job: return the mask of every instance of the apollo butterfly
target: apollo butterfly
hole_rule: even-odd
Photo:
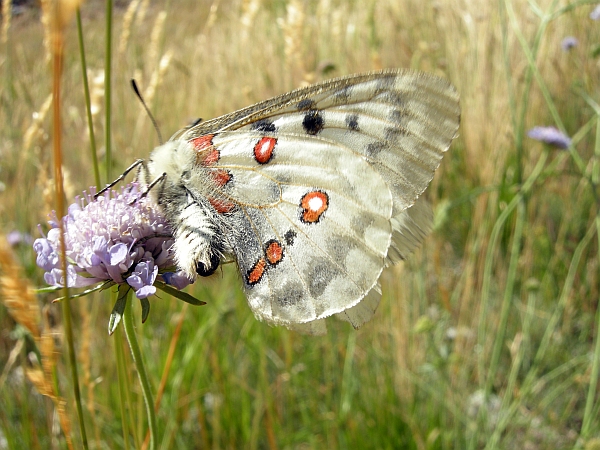
[[[256,317],[269,323],[312,334],[325,333],[325,318],[334,315],[358,327],[372,318],[380,299],[379,281],[383,268],[407,257],[420,244],[431,227],[431,210],[421,198],[457,131],[460,113],[458,94],[448,81],[428,74],[399,70],[387,70],[335,79],[299,89],[209,121],[197,123],[176,133],[167,143],[155,149],[137,177],[153,188],[149,191],[175,229],[174,251],[179,265],[190,277],[209,276],[226,260],[236,260],[248,302]]]

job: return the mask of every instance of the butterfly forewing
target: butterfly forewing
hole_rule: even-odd
[[[300,89],[181,131],[171,139],[188,141],[198,149],[199,163],[210,181],[211,203],[232,232],[225,237],[238,263],[249,303],[256,316],[268,322],[313,333],[324,332],[323,318],[334,314],[358,327],[372,316],[380,299],[378,280],[384,265],[406,257],[423,239],[431,223],[430,208],[418,198],[426,188],[457,131],[459,120],[458,96],[453,87],[443,79],[415,72],[390,70],[338,79]]]

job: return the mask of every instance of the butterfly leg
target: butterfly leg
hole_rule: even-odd
[[[135,179],[139,178],[139,173],[143,170],[148,175],[148,171],[146,167],[146,162],[142,159],[138,159],[132,164],[118,177],[112,182],[108,184],[94,195],[94,199],[96,199],[105,192],[123,180],[131,171],[137,167],[140,167],[137,178]]]

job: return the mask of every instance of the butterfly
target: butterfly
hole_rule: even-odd
[[[174,228],[174,251],[178,265],[190,278],[212,275],[222,262],[236,261],[250,308],[258,319],[309,334],[326,333],[325,318],[334,315],[357,328],[373,317],[381,295],[379,280],[384,268],[406,258],[423,240],[431,227],[432,210],[421,198],[458,130],[460,118],[459,98],[455,89],[447,80],[423,73],[400,70],[387,70],[339,78],[308,86],[205,122],[196,123],[179,131],[166,143],[154,149],[142,172],[152,196]]]

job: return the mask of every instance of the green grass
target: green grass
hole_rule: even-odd
[[[332,319],[326,337],[303,336],[256,321],[247,305],[235,267],[227,266],[215,278],[197,283],[188,290],[208,305],[183,309],[182,303],[163,295],[153,301],[148,322],[139,324],[140,306],[134,303],[136,329],[153,391],[157,392],[171,343],[177,343],[158,414],[158,448],[306,448],[509,449],[597,448],[600,443],[599,343],[599,241],[600,67],[594,51],[600,43],[600,25],[589,18],[593,1],[574,1],[567,7],[557,1],[439,2],[434,6],[417,0],[246,2],[224,0],[212,3],[189,1],[154,3],[127,23],[127,8],[117,5],[113,13],[112,167],[106,168],[103,96],[93,79],[104,70],[105,5],[91,1],[81,8],[92,103],[98,108],[93,117],[103,183],[158,144],[153,127],[129,88],[129,79],[135,76],[165,138],[198,116],[207,119],[330,76],[389,67],[408,67],[444,75],[456,85],[461,95],[462,118],[461,131],[426,194],[436,209],[436,229],[412,259],[383,273],[383,299],[375,318],[358,331]],[[41,111],[53,84],[38,10],[13,18],[6,43],[1,43],[0,142],[0,222],[5,234],[15,229],[33,234],[53,207],[51,114]],[[113,297],[106,292],[72,301],[75,342],[89,448],[139,448],[147,430],[144,402],[129,350],[123,346],[125,393],[119,391],[119,337],[106,335]],[[4,305],[0,310],[0,448],[66,448],[65,434],[59,431],[53,401],[41,395],[25,375],[40,348]],[[67,26],[62,98],[64,167],[68,200],[95,183],[75,22]],[[75,448],[82,447],[59,308],[48,294],[37,296],[56,338],[57,366],[50,379],[65,399]],[[556,125],[574,138],[570,151],[549,149],[525,135],[534,125]],[[23,245],[14,251],[32,285],[44,285],[31,248]],[[561,51],[560,42],[567,35],[577,36],[580,44],[569,52]],[[327,60],[336,68],[326,76],[318,69]],[[181,334],[175,333],[181,317]]]

